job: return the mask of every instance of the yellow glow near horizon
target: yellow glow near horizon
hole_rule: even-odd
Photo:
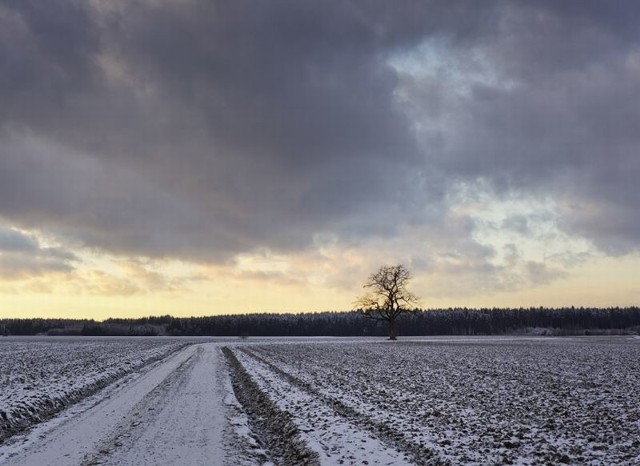
[[[351,294],[319,288],[302,288],[292,289],[288,285],[260,284],[248,280],[246,283],[234,280],[203,284],[188,292],[183,292],[173,296],[169,293],[145,294],[129,296],[81,296],[62,293],[50,294],[24,293],[16,294],[1,294],[0,299],[0,318],[89,318],[101,320],[111,317],[138,317],[169,314],[180,317],[261,312],[279,312],[283,313],[314,312],[329,310],[346,310],[350,308]]]
[[[371,239],[358,245],[345,245],[333,237],[316,238],[313,249],[296,253],[275,253],[264,248],[241,254],[224,264],[199,264],[184,261],[115,256],[88,249],[67,247],[63,250],[73,254],[69,268],[51,267],[49,252],[61,247],[56,240],[30,231],[14,229],[26,238],[34,239],[25,252],[0,252],[0,318],[89,318],[101,320],[111,317],[140,317],[154,315],[196,316],[264,312],[290,313],[349,310],[362,291],[362,285],[369,274],[382,264],[405,263],[415,275],[410,288],[422,298],[421,308],[475,307],[536,307],[585,306],[600,307],[637,305],[640,301],[640,288],[636,278],[640,269],[640,254],[631,254],[620,257],[607,257],[592,250],[584,240],[575,240],[553,229],[552,222],[546,220],[529,226],[525,235],[505,225],[514,214],[553,208],[551,204],[512,203],[467,205],[465,210],[454,211],[439,232],[426,227],[404,228],[395,238]],[[459,231],[464,231],[465,215],[472,215],[478,225],[488,225],[473,236],[460,236]],[[20,274],[10,267],[14,262],[26,270]],[[31,258],[28,248],[36,249]]]
[[[90,318],[100,320],[110,317],[139,317],[153,315],[196,316],[229,314],[251,312],[312,312],[350,309],[355,298],[361,291],[359,284],[349,288],[338,288],[329,284],[313,284],[290,277],[272,277],[260,275],[234,275],[227,269],[220,268],[180,289],[172,288],[128,294],[117,294],[117,288],[111,290],[112,294],[85,294],[73,292],[75,286],[52,277],[53,282],[41,291],[25,289],[7,293],[6,283],[0,283],[5,289],[0,295],[0,318]],[[432,275],[416,275],[411,288],[422,297],[421,307],[428,308],[468,307],[595,306],[600,307],[637,305],[640,300],[640,292],[636,278],[640,265],[640,258],[635,255],[624,258],[603,258],[577,268],[568,277],[556,280],[549,284],[512,291],[501,291],[481,293],[471,291],[466,295],[461,295],[458,290],[437,290],[444,283]],[[356,277],[361,284],[370,270],[362,270],[361,277]]]

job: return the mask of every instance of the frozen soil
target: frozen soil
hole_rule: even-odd
[[[260,387],[276,399],[289,399],[292,404],[301,398],[300,390],[321,403],[304,405],[303,409],[289,408],[295,422],[303,424],[311,417],[319,426],[345,419],[377,436],[381,442],[403,452],[415,464],[640,464],[640,405],[637,401],[637,390],[640,385],[640,347],[637,340],[625,338],[579,339],[552,339],[444,340],[405,342],[257,345],[235,350],[246,369],[258,380],[269,380]]]
[[[273,400],[280,411],[289,414],[293,423],[297,426],[302,440],[317,453],[321,464],[332,465],[358,465],[362,464],[379,465],[397,465],[424,464],[420,457],[394,448],[395,440],[393,436],[379,435],[385,432],[365,422],[353,411],[338,401],[325,399],[310,386],[280,371],[255,355],[252,351],[242,348],[234,352],[244,366],[249,368],[251,375],[257,386]],[[425,451],[426,457],[432,457],[429,453]]]

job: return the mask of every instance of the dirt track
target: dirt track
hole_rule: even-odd
[[[2,447],[6,454],[0,462],[13,465],[141,464],[206,464],[235,463],[224,448],[224,435],[227,425],[224,378],[226,373],[218,346],[211,344],[190,346],[152,368],[137,378],[105,390],[97,399],[87,400],[83,406],[76,407],[77,414],[41,426],[29,436],[18,440],[25,445],[13,443]]]

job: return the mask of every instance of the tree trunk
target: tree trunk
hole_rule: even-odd
[[[391,319],[387,322],[389,323],[389,340],[397,340],[396,321],[395,319]]]

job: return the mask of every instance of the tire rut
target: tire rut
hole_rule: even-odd
[[[286,372],[276,365],[247,348],[236,348],[241,352],[261,363],[288,382],[320,400],[334,410],[336,414],[350,420],[359,426],[371,432],[383,441],[409,456],[416,465],[423,466],[431,466],[450,465],[449,461],[439,458],[437,452],[424,445],[409,441],[400,433],[396,432],[393,428],[381,422],[377,421],[336,399],[321,392],[311,384]]]
[[[259,441],[272,458],[268,458],[277,464],[303,466],[320,466],[318,454],[310,449],[300,437],[298,429],[293,422],[290,414],[279,409],[275,404],[257,385],[229,348],[223,346],[222,350],[230,369],[232,386],[236,397],[243,407],[247,415],[252,430]]]
[[[109,464],[113,456],[117,456],[118,454],[131,448],[143,433],[146,426],[156,418],[160,412],[162,401],[170,398],[172,392],[178,391],[185,384],[190,370],[196,362],[202,350],[198,348],[196,352],[183,362],[141,400],[134,407],[129,414],[117,427],[113,435],[103,443],[95,454],[86,457],[81,464],[85,466],[90,466],[102,464]]]
[[[145,361],[122,370],[116,374],[94,381],[83,387],[76,389],[62,395],[51,398],[46,397],[34,402],[35,407],[19,407],[13,408],[12,418],[8,417],[6,413],[0,411],[0,445],[10,441],[12,437],[48,420],[53,418],[62,411],[88,398],[104,388],[121,380],[125,380],[127,376],[153,367],[153,365],[169,357],[190,345],[184,344],[166,353],[154,356]]]

